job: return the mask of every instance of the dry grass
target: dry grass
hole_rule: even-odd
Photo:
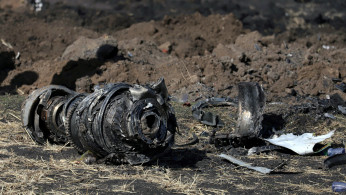
[[[320,186],[322,185],[319,183],[313,183],[312,181],[312,184],[300,183],[299,184],[295,183],[292,181],[288,182],[275,182],[276,184],[283,185],[284,188],[292,188],[297,191],[299,192],[310,193],[319,194],[323,194],[330,193],[330,188],[325,188]]]
[[[19,109],[12,108],[4,109],[0,103],[0,155],[0,194],[84,194],[123,193],[127,194],[136,193],[152,189],[157,193],[208,194],[226,194],[240,192],[258,193],[277,192],[284,194],[318,193],[318,194],[331,192],[331,181],[346,181],[346,176],[340,173],[345,169],[339,168],[329,171],[318,168],[325,157],[311,156],[306,157],[292,156],[282,171],[294,173],[292,174],[263,175],[245,168],[239,168],[217,157],[218,151],[211,147],[214,153],[207,153],[201,165],[183,167],[172,167],[160,164],[149,166],[136,166],[124,165],[112,166],[100,164],[88,165],[76,161],[80,156],[69,146],[47,144],[43,146],[35,145],[23,129],[19,120],[20,114]],[[183,124],[181,131],[183,136],[176,136],[181,143],[185,143],[193,131],[197,136],[204,132],[210,132],[212,128],[198,123],[191,118],[190,108],[175,105],[179,124]],[[345,116],[336,115],[337,119],[328,124],[323,122],[314,125],[310,124],[312,130],[321,133],[326,133],[332,128],[338,129],[332,140],[341,143],[345,140],[346,134],[339,129],[346,128]],[[280,163],[283,157],[269,153],[244,157],[243,161],[254,162],[260,166],[266,166],[266,162]],[[235,118],[225,119],[226,125],[223,131],[232,130]],[[221,109],[213,111],[219,112],[222,119],[230,115]],[[200,145],[207,142],[208,137],[200,137]],[[232,115],[235,116],[236,110],[232,108]],[[199,148],[199,144],[193,147]]]

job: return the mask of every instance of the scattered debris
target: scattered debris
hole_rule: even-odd
[[[321,147],[321,145],[317,145],[319,146],[317,148],[315,144],[314,150],[314,154],[328,155],[326,154],[328,154],[328,150],[331,149],[332,145],[333,144],[329,143]]]
[[[334,47],[336,46],[323,45],[322,44],[322,48],[327,50],[332,49],[336,48]]]
[[[339,78],[332,78],[332,81],[335,82],[340,82],[343,81]]]
[[[313,146],[314,148],[315,144],[321,142],[326,139],[331,137],[334,133],[335,129],[331,131],[327,134],[319,136],[314,136],[313,133],[305,133],[301,135],[298,136],[293,134],[293,133],[282,135],[278,137],[269,139],[263,139],[265,140],[272,144],[284,147],[293,151],[300,155],[306,155],[314,153]]]
[[[344,154],[345,152],[345,148],[329,148],[327,152],[328,157],[329,156],[333,156],[339,154]]]
[[[346,183],[342,182],[333,182],[332,184],[332,188],[333,192],[346,192]]]
[[[238,92],[238,117],[237,124],[235,132],[230,133],[226,134],[216,134],[216,132],[213,133],[210,138],[210,143],[214,143],[218,147],[223,146],[230,145],[234,147],[246,146],[247,147],[256,146],[260,143],[264,142],[260,139],[263,135],[270,136],[271,132],[268,131],[268,129],[263,129],[262,124],[263,116],[262,116],[265,105],[265,96],[264,92],[262,88],[258,83],[250,82],[243,82],[238,85],[239,94]],[[219,119],[215,115],[209,114],[211,119]]]
[[[16,54],[15,59],[19,60],[18,59],[20,58],[21,54],[20,52],[17,52],[17,56]]]
[[[3,39],[1,39],[1,43],[5,46],[10,49],[13,49],[13,46],[9,43],[7,42]]]
[[[341,165],[342,165],[346,164],[346,155],[345,153],[343,154],[339,154],[331,156],[324,161],[324,163],[325,167],[330,168],[334,166]]]
[[[102,88],[97,86],[94,93],[88,94],[80,94],[70,90],[62,86],[51,85],[34,91],[25,101],[22,108],[22,122],[27,132],[33,140],[39,144],[44,144],[48,141],[52,143],[61,144],[71,143],[80,153],[91,152],[100,159],[104,159],[108,162],[119,163],[141,164],[149,161],[172,146],[177,125],[173,109],[168,102],[168,95],[166,86],[162,78],[155,83],[146,86],[123,84],[125,83],[109,84]]]
[[[204,132],[201,132],[199,136],[205,137],[209,137],[210,136],[208,132],[206,131],[202,131]]]
[[[338,109],[341,113],[346,115],[346,107],[344,107],[340,105],[338,105]]]
[[[248,155],[259,154],[262,152],[277,150],[282,149],[282,147],[274,145],[269,145],[267,146],[257,147],[253,147],[248,150]]]
[[[258,44],[254,44],[254,46],[257,51],[261,51],[262,50],[260,46]]]
[[[335,116],[329,113],[324,113],[324,117],[332,119],[336,119]]]
[[[39,12],[42,11],[43,5],[42,0],[31,0],[31,3],[33,8],[35,12]]]
[[[346,83],[343,82],[343,83],[335,85],[335,87],[345,93],[346,93]]]
[[[208,99],[199,101],[194,105],[192,107],[192,113],[194,118],[199,121],[203,124],[216,127],[220,127],[224,126],[224,124],[217,114],[216,115],[210,112],[206,112],[201,109],[206,108],[212,106],[214,107],[219,106],[234,106],[236,105],[231,99],[227,98],[217,98],[213,97]]]
[[[272,172],[274,170],[264,167],[257,167],[253,166],[248,163],[244,162],[229,155],[224,154],[220,154],[219,157],[223,158],[237,165],[248,168],[249,169],[251,169],[264,174],[268,174]]]
[[[339,94],[334,94],[332,95],[327,97],[327,99],[319,100],[317,105],[316,105],[319,110],[319,111],[323,112],[330,111],[335,111],[340,110],[342,113],[342,107],[346,107],[346,103],[343,99]],[[340,109],[341,107],[341,111]]]

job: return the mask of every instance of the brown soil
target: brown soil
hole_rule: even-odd
[[[164,77],[172,100],[193,102],[201,97],[220,96],[237,97],[237,83],[244,81],[255,81],[260,83],[266,92],[268,102],[279,101],[301,103],[311,97],[322,98],[337,93],[346,100],[346,95],[334,86],[346,81],[346,27],[345,1],[273,0],[258,1],[254,0],[205,1],[133,0],[116,1],[112,0],[97,1],[91,0],[45,0],[43,11],[35,13],[27,1],[0,0],[0,94],[15,94],[26,95],[37,88],[52,84],[60,84],[79,91],[90,91],[94,85],[112,82],[145,83],[156,81],[160,77]],[[236,168],[214,156],[219,151],[207,143],[207,137],[195,147],[177,148],[172,152],[178,159],[164,160],[155,166],[133,167],[125,165],[118,168],[96,165],[77,165],[71,162],[77,157],[72,148],[56,148],[52,146],[34,147],[17,122],[9,120],[7,110],[20,110],[6,105],[2,114],[1,125],[0,161],[5,163],[1,168],[10,167],[15,173],[8,171],[0,179],[4,192],[16,194],[21,192],[48,193],[124,193],[148,191],[148,194],[157,193],[242,193],[330,193],[330,183],[335,180],[345,180],[345,167],[326,172],[320,168],[323,157],[318,156],[300,157],[296,155],[282,175],[278,174],[266,176]],[[118,51],[116,56],[110,59],[76,59],[62,57],[66,48],[82,36],[92,39],[116,39]],[[345,117],[337,114],[337,120],[325,119],[317,124],[315,115],[288,119],[286,128],[292,131],[314,131],[326,134],[330,128],[339,130],[336,142],[340,144],[345,137]],[[205,131],[210,133],[211,129],[192,121],[190,110],[177,104],[179,124],[184,134],[193,131],[200,133]],[[290,158],[280,154],[243,158],[260,166],[275,165]],[[223,112],[223,118],[236,115],[235,110]],[[234,129],[234,121],[229,121],[227,127]],[[284,111],[289,107],[284,107],[277,110]],[[149,175],[145,181],[142,175]],[[36,173],[29,170],[41,170]],[[10,132],[15,127],[18,131]],[[11,187],[10,182],[17,183]]]
[[[249,19],[240,18],[238,9],[230,8],[235,14],[213,14],[205,16],[198,13],[184,15],[195,10],[187,7],[178,13],[167,15],[160,20],[136,23],[127,28],[125,24],[117,28],[109,26],[107,18],[112,18],[118,22],[122,19],[113,12],[105,11],[110,1],[94,5],[100,9],[96,13],[94,7],[82,7],[77,1],[73,4],[63,1],[49,1],[44,11],[34,14],[25,3],[10,3],[10,1],[1,1],[1,24],[7,27],[0,30],[0,38],[13,46],[13,52],[22,54],[12,68],[7,68],[1,77],[3,89],[8,92],[18,90],[26,94],[36,88],[51,84],[63,84],[76,89],[76,82],[82,79],[91,80],[93,84],[112,82],[147,83],[163,76],[166,80],[170,93],[178,97],[183,93],[193,93],[195,86],[201,84],[210,88],[215,96],[236,96],[236,84],[241,81],[255,81],[261,83],[268,94],[268,101],[288,96],[293,100],[292,93],[295,97],[322,96],[339,92],[334,86],[338,82],[346,82],[346,71],[345,50],[346,35],[344,30],[334,23],[345,22],[343,12],[338,12],[336,5],[300,2],[292,3],[270,3],[264,8],[249,0],[249,5],[258,8],[256,14],[249,12],[249,17],[253,14],[253,23],[262,16],[270,17],[262,14],[272,6],[281,7],[279,13],[273,12],[271,17],[279,19],[272,20],[273,24],[252,31],[244,27],[239,18],[243,20],[248,28],[254,28],[246,23]],[[64,50],[80,36],[95,38],[110,36],[116,38],[123,57],[119,60],[97,61],[90,60],[73,62],[61,58]],[[316,15],[312,10],[320,10],[322,6],[332,10],[334,15]],[[267,33],[280,27],[280,24],[286,24],[284,29],[274,34]],[[142,10],[137,15],[145,15],[144,19],[156,18]],[[308,10],[306,15],[301,14],[298,7],[302,6]],[[127,7],[129,2],[139,7],[135,2],[125,1],[119,5]],[[135,16],[129,16],[129,22],[141,21]],[[281,18],[282,8],[287,14],[286,18]],[[97,18],[101,21],[97,24],[93,24]],[[191,94],[190,102],[194,100],[194,94]],[[160,0],[158,4],[167,9]],[[105,28],[98,29],[96,25],[101,25]],[[214,8],[221,13],[217,4]],[[197,6],[198,4],[192,2],[191,6]],[[91,6],[92,1],[85,2]],[[317,17],[313,21],[310,17]],[[128,8],[129,13],[133,8]],[[26,78],[25,82],[20,78]],[[202,3],[200,9],[204,8]]]

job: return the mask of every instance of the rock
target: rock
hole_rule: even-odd
[[[196,75],[191,75],[189,78],[189,79],[191,83],[195,83],[199,82],[199,77]]]
[[[221,58],[219,57],[230,56],[231,58],[232,54],[232,51],[224,45],[220,43],[219,43],[216,48],[214,48],[212,53],[214,54],[212,55],[216,55],[214,56]]]
[[[117,40],[114,38],[110,36],[104,36],[96,39],[85,38],[87,37],[81,37],[65,49],[64,54],[63,52],[62,59],[65,60],[70,60],[77,61],[80,59],[87,60],[94,59],[105,60],[115,58],[118,52],[118,47]]]
[[[273,81],[277,81],[280,77],[281,76],[277,73],[271,70],[267,73],[268,78],[269,78]]]
[[[295,96],[297,93],[293,88],[285,88],[285,92],[289,95]]]
[[[172,45],[171,42],[168,41],[162,44],[158,47],[163,53],[170,53],[172,49]]]
[[[225,45],[221,44],[218,44],[216,48],[213,49],[212,54],[216,56],[216,57],[221,59],[227,57],[236,61],[239,62],[242,57],[244,53],[244,51],[233,44]]]
[[[235,39],[235,44],[236,46],[241,48],[245,50],[246,51],[254,51],[256,50],[255,45],[256,43],[257,45],[262,37],[259,32],[255,31],[242,35],[238,36],[236,40]]]
[[[322,75],[325,76],[329,77],[330,78],[338,78],[340,74],[339,70],[337,69],[339,68],[329,67],[325,67],[325,68],[321,70]]]

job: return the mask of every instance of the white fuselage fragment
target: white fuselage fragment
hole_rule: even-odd
[[[284,147],[293,151],[300,155],[306,155],[314,153],[313,148],[316,144],[323,141],[328,138],[329,138],[333,135],[335,130],[334,130],[324,135],[318,136],[314,136],[313,133],[305,133],[301,135],[294,135],[293,133],[287,134],[282,135],[278,137],[270,139],[264,139],[272,144]]]

